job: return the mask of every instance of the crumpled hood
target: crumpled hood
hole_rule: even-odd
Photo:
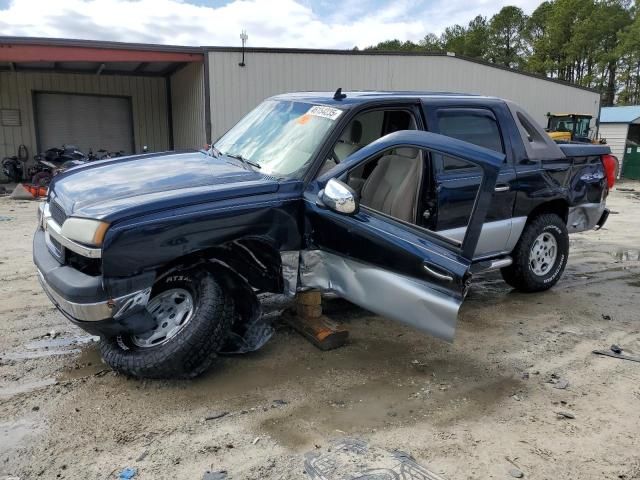
[[[278,191],[278,182],[271,178],[249,170],[238,164],[219,158],[214,158],[202,152],[184,153],[155,154],[126,157],[94,162],[75,168],[55,177],[51,187],[52,196],[65,210],[68,215],[113,221],[141,213],[147,213],[173,207],[178,203],[184,205]]]

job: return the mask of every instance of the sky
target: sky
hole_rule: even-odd
[[[506,5],[517,5],[530,14],[541,0],[492,1],[488,0],[345,0],[338,2],[323,0],[40,0],[0,0],[0,35],[68,38],[199,46],[239,46],[241,30],[246,30],[248,37],[247,46],[259,47],[336,48],[362,48],[392,38],[417,41],[430,32],[440,34],[445,27],[456,23],[465,24],[478,14],[490,17]]]

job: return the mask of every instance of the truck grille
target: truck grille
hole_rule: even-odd
[[[51,254],[61,263],[65,263],[65,250],[63,246],[55,239],[48,234],[46,240],[48,249]]]
[[[51,216],[56,223],[60,226],[63,224],[67,217],[67,216],[63,208],[55,200],[50,203],[50,212]]]

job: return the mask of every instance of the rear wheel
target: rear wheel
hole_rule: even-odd
[[[105,362],[115,370],[130,376],[145,378],[192,378],[206,371],[215,361],[217,351],[221,348],[233,325],[235,313],[232,297],[218,284],[211,273],[203,269],[194,269],[167,276],[154,286],[147,308],[155,321],[155,327],[151,330],[133,335],[124,335],[100,341],[100,349]]]
[[[566,267],[569,251],[569,239],[565,223],[557,214],[542,214],[531,220],[526,226],[512,254],[513,264],[501,270],[503,278],[509,285],[523,292],[535,292],[549,289],[557,283]]]

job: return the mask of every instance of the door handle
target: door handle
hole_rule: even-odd
[[[431,276],[439,280],[446,281],[450,282],[453,281],[453,276],[445,274],[438,272],[432,268],[426,263],[424,263],[423,266],[426,272]]]
[[[496,192],[506,192],[510,190],[510,186],[506,184],[500,184],[502,185],[497,185],[494,190]]]

